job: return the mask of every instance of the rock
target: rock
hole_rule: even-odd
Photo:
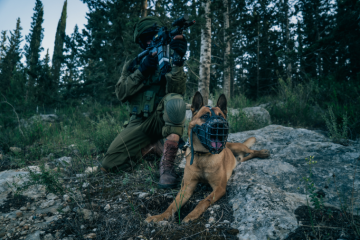
[[[82,236],[86,239],[91,239],[96,238],[96,233],[89,233],[89,234]]]
[[[61,166],[67,168],[65,167],[71,166],[71,162],[72,158],[71,157],[67,157],[65,156],[54,160],[54,162],[56,166],[61,165]]]
[[[160,221],[157,223],[161,226],[165,226],[169,224],[169,222],[167,221]]]
[[[98,213],[97,212],[93,212],[87,209],[78,209],[77,212],[81,214],[83,214],[85,220],[92,220],[93,218],[98,216]]]
[[[104,208],[105,211],[111,210],[109,209],[111,208],[109,204],[107,204]]]
[[[16,192],[16,188],[19,187],[23,186],[23,184],[29,181],[29,172],[13,170],[6,170],[8,171],[4,171],[0,172],[0,206],[7,197],[8,193],[12,192]]]
[[[55,195],[56,194],[50,193],[45,197],[49,200],[54,200],[59,198]]]
[[[16,217],[19,218],[23,216],[23,215],[22,211],[17,211],[16,213]]]
[[[147,193],[143,192],[145,193],[141,193],[137,196],[140,198],[144,198],[150,194],[148,193]]]
[[[63,194],[63,200],[66,201],[70,200],[70,197],[69,196],[65,194],[64,196]]]
[[[45,235],[43,239],[46,240],[52,240],[55,238],[51,235],[53,234],[48,233],[50,234]]]
[[[208,99],[208,105],[206,106],[214,107],[213,101],[210,99]]]
[[[89,183],[85,182],[84,184],[83,182],[82,188],[87,188],[85,187],[89,186]]]
[[[36,115],[32,116],[29,120],[29,122],[35,122],[39,121],[52,123],[57,122],[59,121],[59,117],[55,114],[39,114],[41,115]]]
[[[186,110],[190,110],[191,108],[191,104],[187,103],[186,104]]]
[[[261,127],[266,126],[271,124],[271,118],[269,113],[265,108],[259,107],[250,107],[242,109],[242,111],[249,120],[257,125]],[[236,116],[240,114],[240,113],[239,109],[233,109],[229,108],[228,110],[231,115]]]
[[[12,151],[14,153],[20,153],[22,151],[21,148],[15,147],[11,147],[9,148],[11,152]]]
[[[208,221],[209,223],[213,223],[215,220],[215,218],[214,217],[210,217]]]
[[[46,222],[50,222],[57,221],[58,220],[58,216],[56,215],[49,217],[45,217]]]
[[[190,110],[186,110],[186,118],[187,120],[191,120],[192,116],[192,111]]]
[[[61,210],[66,213],[71,211],[70,207],[68,206],[67,206]]]
[[[211,225],[209,224],[205,224],[206,229],[207,228],[210,228]]]
[[[27,207],[22,207],[21,206],[20,211],[27,211]]]
[[[55,201],[54,200],[51,200],[41,203],[40,208],[45,209],[43,208],[47,208],[55,204]]]
[[[85,171],[85,173],[89,174],[94,172],[98,171],[98,166],[94,166],[96,167],[87,167]]]
[[[38,240],[42,239],[40,237],[40,231],[36,231],[33,233],[28,235],[25,239],[26,240]]]
[[[233,209],[235,220],[230,226],[239,230],[238,239],[284,239],[299,226],[294,213],[295,209],[306,204],[306,195],[304,182],[302,178],[309,175],[309,166],[305,159],[312,155],[317,163],[313,165],[313,180],[315,184],[316,191],[322,190],[325,194],[325,206],[339,207],[339,200],[335,184],[328,184],[334,182],[332,176],[336,174],[336,184],[341,187],[341,193],[344,198],[350,199],[352,191],[352,177],[354,173],[355,165],[360,165],[356,159],[360,156],[360,146],[358,142],[351,141],[349,147],[334,143],[321,132],[298,128],[285,127],[277,125],[271,125],[261,129],[231,134],[229,134],[228,142],[243,142],[250,137],[255,137],[258,141],[250,148],[255,150],[268,149],[272,153],[269,159],[256,158],[237,165],[228,183],[229,198]],[[360,181],[354,180],[355,191],[360,190]]]

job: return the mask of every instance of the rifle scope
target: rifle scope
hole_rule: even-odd
[[[172,24],[173,27],[177,26],[181,27],[189,18],[188,14],[184,14],[183,16],[175,20]]]

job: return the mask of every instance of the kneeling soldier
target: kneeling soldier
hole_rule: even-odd
[[[179,140],[183,133],[185,120],[186,106],[183,98],[186,88],[186,76],[183,69],[183,58],[187,49],[187,43],[185,39],[182,35],[177,35],[170,44],[170,48],[174,50],[181,58],[171,64],[172,66],[167,73],[161,73],[159,68],[158,61],[156,56],[147,56],[135,67],[131,60],[125,64],[120,79],[116,85],[116,93],[117,97],[120,101],[129,103],[130,116],[130,121],[126,127],[114,140],[111,144],[101,165],[108,171],[113,169],[124,170],[131,168],[136,162],[149,152],[153,152],[162,156],[160,164],[160,175],[159,188],[174,188],[177,184],[177,177],[175,173],[174,164],[175,158],[177,153]],[[159,28],[164,26],[158,17],[150,16],[142,19],[134,26],[134,41],[139,44],[141,48],[145,50],[151,43],[153,37]]]

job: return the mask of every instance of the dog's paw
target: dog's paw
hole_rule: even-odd
[[[264,150],[260,150],[260,156],[258,157],[263,158],[268,158],[270,155],[270,151],[266,149],[262,149]]]
[[[149,223],[152,222],[156,223],[165,219],[166,218],[168,218],[163,214],[159,214],[161,215],[150,216],[145,219],[145,221]]]
[[[190,214],[186,216],[182,221],[182,223],[187,223],[194,220],[198,218],[199,217],[193,216],[191,216]]]

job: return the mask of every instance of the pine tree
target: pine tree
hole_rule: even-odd
[[[26,40],[28,44],[25,47],[26,56],[28,73],[29,78],[28,83],[26,94],[26,99],[30,101],[30,98],[34,98],[34,90],[36,82],[40,74],[41,66],[39,62],[40,52],[43,50],[41,46],[41,42],[43,38],[43,33],[44,29],[42,28],[42,24],[44,20],[43,17],[44,12],[43,7],[41,0],[36,0],[31,26],[30,32],[28,36],[26,36]]]
[[[6,50],[5,55],[2,61],[1,67],[2,67],[0,75],[0,92],[6,96],[8,96],[9,91],[12,80],[15,73],[21,70],[17,67],[20,63],[21,55],[21,51],[20,46],[22,39],[21,32],[22,28],[20,25],[21,22],[19,17],[17,20],[15,31],[10,32],[10,37],[8,37],[9,43]]]
[[[55,37],[55,42],[53,55],[52,60],[52,70],[51,68],[52,76],[52,82],[53,86],[52,86],[54,93],[57,92],[59,85],[61,66],[64,60],[63,59],[63,50],[65,38],[66,21],[67,13],[67,0],[65,0],[62,10],[61,16],[59,20]]]
[[[1,69],[1,63],[2,59],[4,59],[6,51],[7,47],[6,49],[6,44],[7,36],[6,38],[7,31],[1,31],[0,47],[0,71]]]
[[[64,57],[66,67],[65,70],[65,74],[62,79],[63,85],[64,85],[63,92],[63,99],[78,98],[79,94],[78,90],[80,89],[80,73],[79,69],[81,68],[81,64],[80,55],[81,54],[80,49],[83,44],[83,40],[81,35],[78,30],[78,26],[76,24],[74,30],[71,36],[66,36],[65,41],[65,46],[66,46],[65,50],[66,54]]]
[[[50,104],[53,102],[53,96],[52,98],[53,93],[51,91],[52,83],[51,72],[50,61],[49,50],[48,48],[46,54],[44,58],[41,62],[41,73],[39,77],[37,88],[37,93],[39,103]]]

